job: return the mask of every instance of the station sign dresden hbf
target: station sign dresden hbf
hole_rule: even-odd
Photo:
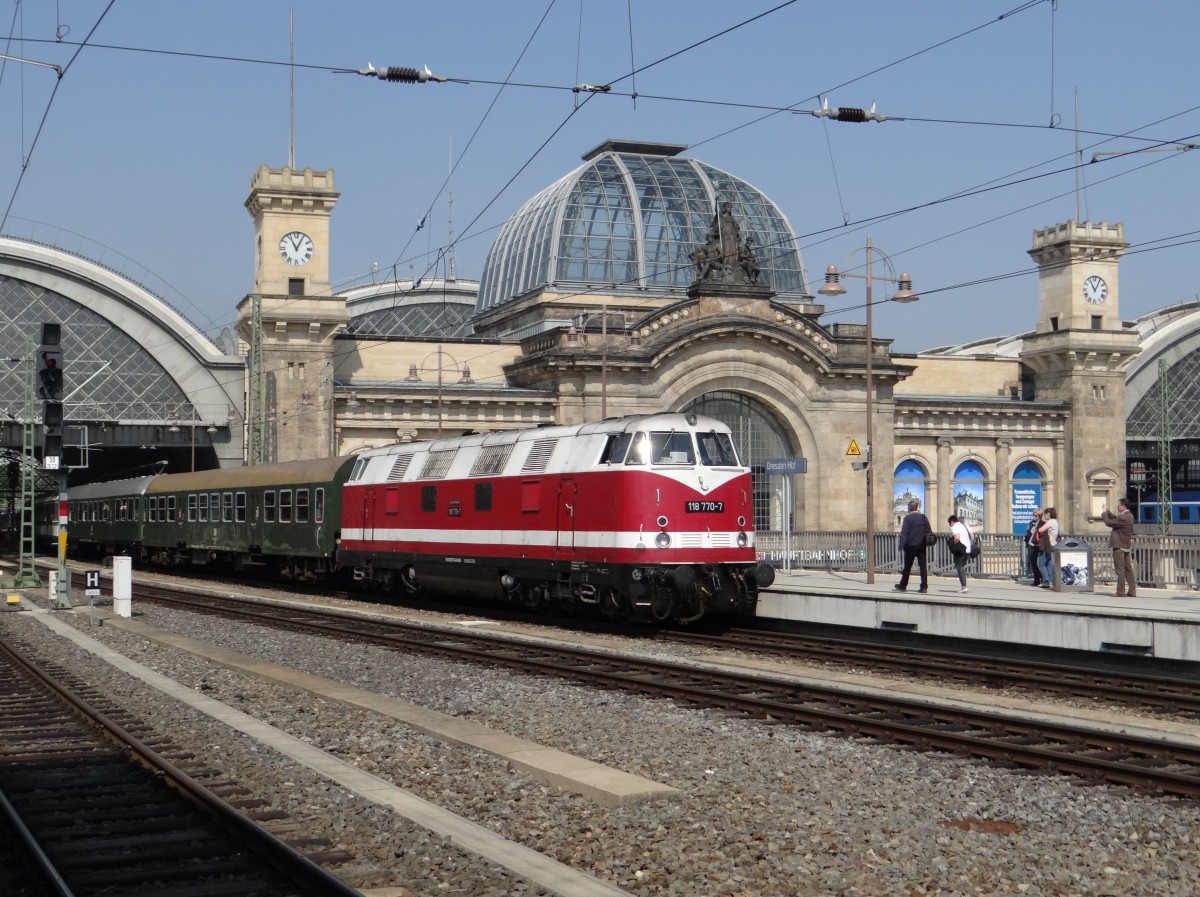
[[[803,474],[807,473],[807,458],[774,458],[765,460],[763,464],[764,474],[781,475]]]

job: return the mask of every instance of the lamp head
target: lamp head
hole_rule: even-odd
[[[818,290],[818,294],[829,297],[834,297],[846,294],[845,288],[840,283],[840,273],[835,265],[829,265],[825,275],[825,284]]]
[[[912,290],[912,280],[910,274],[905,272],[900,275],[898,282],[898,290],[891,298],[892,301],[903,303],[908,303],[916,301],[921,297]]]

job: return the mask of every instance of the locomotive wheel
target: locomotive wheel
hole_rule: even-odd
[[[664,622],[672,616],[674,602],[670,590],[664,588],[654,589],[651,599],[650,608],[655,621]]]
[[[522,606],[531,611],[538,611],[542,609],[544,605],[544,586],[525,585],[521,594],[521,602]]]
[[[622,601],[615,589],[608,588],[603,591],[598,605],[600,614],[607,618],[615,618],[620,616],[623,612]]]

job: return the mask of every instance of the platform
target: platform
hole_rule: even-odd
[[[914,572],[908,592],[896,592],[897,574],[876,574],[874,584],[866,583],[866,574],[800,569],[777,573],[775,585],[759,594],[758,616],[814,624],[1061,649],[1143,656],[1175,661],[1200,662],[1200,591],[1138,588],[1136,598],[1114,598],[1111,584],[1093,592],[1053,591],[1006,579],[969,578],[967,594],[960,594],[957,577],[930,576],[928,594],[917,594],[918,580]]]

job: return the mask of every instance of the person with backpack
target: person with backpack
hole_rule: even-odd
[[[971,559],[972,535],[969,529],[956,515],[952,514],[948,519],[951,529],[951,533],[949,538],[951,554],[960,583],[960,593],[968,592],[965,565]]]
[[[1035,508],[1032,513],[1032,517],[1026,528],[1024,542],[1026,548],[1027,560],[1033,586],[1040,586],[1042,580],[1038,562],[1039,549],[1038,544],[1038,531],[1042,522],[1041,512]]]
[[[926,593],[928,588],[927,565],[927,548],[932,542],[932,528],[926,516],[919,511],[920,503],[914,499],[908,503],[908,512],[903,520],[897,539],[898,548],[903,552],[904,563],[901,581],[893,587],[899,591],[906,591],[914,561],[918,562],[920,581],[919,593]]]

